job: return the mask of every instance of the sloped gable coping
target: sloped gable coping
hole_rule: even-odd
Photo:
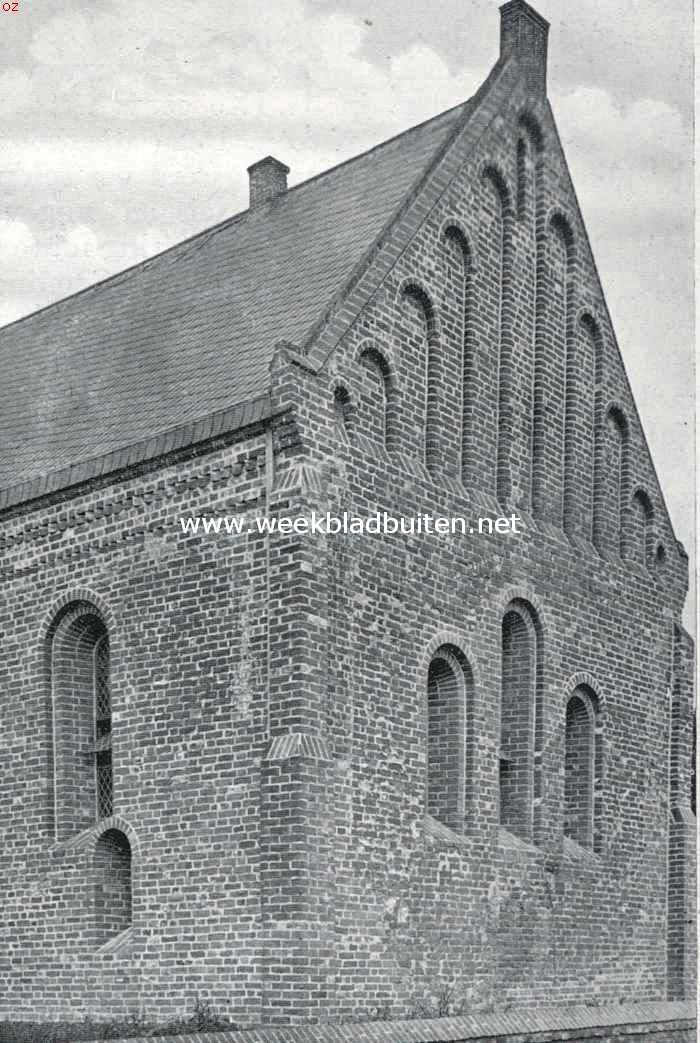
[[[515,59],[498,60],[482,85],[468,103],[465,110],[450,134],[404,199],[398,211],[394,213],[327,310],[309,331],[300,349],[317,369],[322,367],[337,344],[394,265],[432,208],[454,177],[474,146],[497,114],[497,107],[491,111],[483,104],[492,92],[514,86],[519,76],[519,70]]]

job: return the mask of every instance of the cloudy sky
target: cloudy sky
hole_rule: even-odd
[[[18,13],[0,13],[0,323],[8,322],[122,268],[246,207],[248,164],[271,152],[288,163],[293,184],[467,98],[480,84],[497,56],[498,4],[489,0],[441,0],[440,5],[392,0],[212,0],[20,0]],[[543,0],[536,6],[550,22],[550,93],[619,339],[678,536],[689,546],[692,539],[692,273],[691,254],[692,4],[686,0],[640,0],[622,5],[603,0]]]

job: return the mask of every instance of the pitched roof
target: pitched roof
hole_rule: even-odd
[[[265,206],[242,213],[130,269],[0,330],[0,364],[3,374],[0,396],[0,490],[101,455],[262,394],[268,385],[268,368],[275,342],[283,339],[298,343],[340,289],[467,111],[468,101],[292,189]]]

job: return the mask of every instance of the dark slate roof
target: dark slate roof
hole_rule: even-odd
[[[296,187],[260,209],[246,211],[141,264],[0,330],[0,489],[109,453],[186,422],[259,396],[268,387],[268,368],[275,342],[283,338],[297,344],[320,317],[454,130],[469,103],[463,104],[409,130],[366,153]]]

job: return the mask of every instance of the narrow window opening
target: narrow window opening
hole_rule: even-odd
[[[502,626],[502,674],[499,766],[499,816],[501,825],[520,838],[527,840],[533,839],[534,819],[534,753],[538,658],[537,635],[533,619],[527,605],[515,603],[504,615]]]
[[[403,317],[409,337],[409,348],[417,360],[423,358],[425,378],[424,417],[422,454],[424,463],[431,473],[438,471],[442,462],[441,443],[443,432],[442,402],[444,377],[441,352],[433,304],[423,289],[416,284],[410,283],[402,290]]]
[[[468,704],[471,696],[472,680],[468,665],[457,649],[445,646],[436,652],[429,667],[427,682],[427,736],[428,744],[426,801],[428,813],[448,827],[459,832],[464,830],[467,796],[468,734],[467,725]]]
[[[396,448],[397,440],[397,400],[394,375],[384,355],[374,347],[367,347],[360,356],[360,363],[366,375],[364,396],[367,407],[363,425],[363,433],[365,428],[390,452]]]
[[[340,385],[334,389],[334,412],[337,430],[343,438],[349,439],[352,431],[352,423],[353,415],[352,404],[349,392],[344,386]]]
[[[111,816],[113,811],[112,733],[110,678],[109,645],[108,637],[105,633],[95,645],[94,656],[95,720],[96,789],[97,795],[97,820]]]
[[[109,829],[97,839],[94,858],[95,872],[95,928],[97,945],[102,945],[131,926],[132,920],[132,855],[129,840],[123,832],[117,829]]]
[[[76,602],[66,607],[56,620],[49,647],[53,711],[54,763],[54,795],[56,836],[60,841],[74,836],[99,821],[113,814],[112,707],[110,676],[110,643],[104,623],[93,606],[86,602]]]
[[[517,206],[519,219],[523,219],[527,212],[530,202],[528,198],[528,182],[530,174],[529,163],[528,147],[524,139],[520,137],[517,143]]]
[[[564,790],[564,834],[584,848],[598,849],[597,837],[600,814],[600,809],[596,809],[595,779],[600,773],[600,752],[597,731],[598,708],[595,693],[582,686],[577,688],[567,703],[565,725]]]

